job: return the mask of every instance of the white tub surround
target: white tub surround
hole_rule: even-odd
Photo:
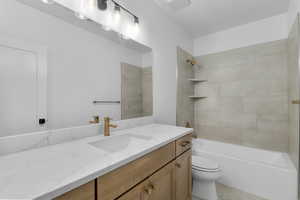
[[[92,137],[66,143],[41,148],[13,154],[0,157],[0,199],[51,199],[67,192],[75,188],[132,161],[187,134],[191,133],[193,129],[164,125],[152,124],[144,126],[128,129],[116,131],[109,137],[100,136]],[[147,138],[147,141],[143,143],[129,143],[120,151],[112,153],[108,153],[91,145],[95,142],[127,134],[132,135],[138,135],[137,137]]]
[[[23,151],[31,149],[38,148],[50,145],[58,144],[70,141],[81,139],[88,137],[97,136],[103,134],[103,127],[102,123],[99,124],[74,127],[59,129],[47,130],[47,131],[18,135],[14,136],[0,137],[0,156],[4,155]],[[115,129],[111,129],[111,132],[125,129],[154,123],[154,119],[151,115],[151,117],[146,117],[124,120],[111,122],[119,126]]]
[[[286,153],[277,152],[262,150],[218,142],[202,139],[195,139],[193,142],[193,154],[197,155],[216,161],[222,170],[222,176],[219,182],[226,185],[266,199],[275,200],[297,200],[297,172],[289,157]]]

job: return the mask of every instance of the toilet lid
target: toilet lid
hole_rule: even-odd
[[[219,165],[215,162],[205,158],[198,156],[192,156],[192,167],[195,169],[206,171],[212,171],[217,170],[219,169]]]

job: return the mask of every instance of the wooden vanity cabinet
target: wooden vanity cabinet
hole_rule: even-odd
[[[117,200],[192,200],[192,185],[191,162],[191,150],[189,150],[182,154],[174,161],[173,161],[150,177],[119,198]]]
[[[174,200],[175,196],[175,165],[174,161],[173,161],[150,177],[148,181],[149,182],[148,187],[146,190],[147,191],[144,196],[143,200]]]
[[[134,188],[117,199],[118,200],[143,200],[144,198],[144,192],[147,192],[145,191],[148,186],[148,182],[144,181],[146,182],[143,182],[134,187]]]
[[[192,192],[192,174],[191,151],[191,141],[192,135],[189,134],[154,151],[138,159],[133,161],[126,165],[116,169],[98,178],[55,199],[56,200],[191,200]]]
[[[75,189],[69,192],[64,194],[61,196],[54,199],[55,200],[95,200],[96,193],[95,192],[95,180],[94,180]]]
[[[191,200],[192,198],[192,171],[191,160],[192,152],[193,151],[189,150],[188,151],[184,153],[176,159],[175,163],[176,171],[175,169],[176,178],[175,176],[176,194],[176,200]]]
[[[192,158],[191,143],[192,135],[190,134],[175,141],[175,156],[174,160],[167,165],[162,168],[147,179],[119,198],[118,200],[192,200],[192,164],[191,160]]]
[[[164,146],[157,150],[146,155],[141,158],[134,161],[128,164],[102,176],[97,179],[97,186],[98,200],[113,200],[120,196],[145,179],[170,162],[175,159],[175,145],[173,142]]]
[[[180,155],[190,149],[191,149],[192,143],[192,134],[188,134],[190,135],[187,135],[175,141],[176,149],[176,157]]]
[[[174,200],[175,198],[175,162],[171,162],[171,163],[164,167],[156,173],[150,177],[139,184],[131,190],[120,197],[118,200]]]

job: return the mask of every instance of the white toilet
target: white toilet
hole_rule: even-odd
[[[221,170],[219,166],[216,162],[210,160],[199,156],[192,156],[192,165],[193,187],[193,199],[198,200],[216,200],[218,199],[216,189],[215,182],[221,175]]]

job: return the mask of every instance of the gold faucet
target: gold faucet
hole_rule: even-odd
[[[110,125],[110,120],[112,120],[108,117],[105,117],[104,120],[104,136],[110,136],[110,128],[116,128],[119,126],[111,124]]]
[[[99,116],[94,116],[93,119],[93,121],[89,121],[90,124],[96,124],[100,123],[100,119]]]

